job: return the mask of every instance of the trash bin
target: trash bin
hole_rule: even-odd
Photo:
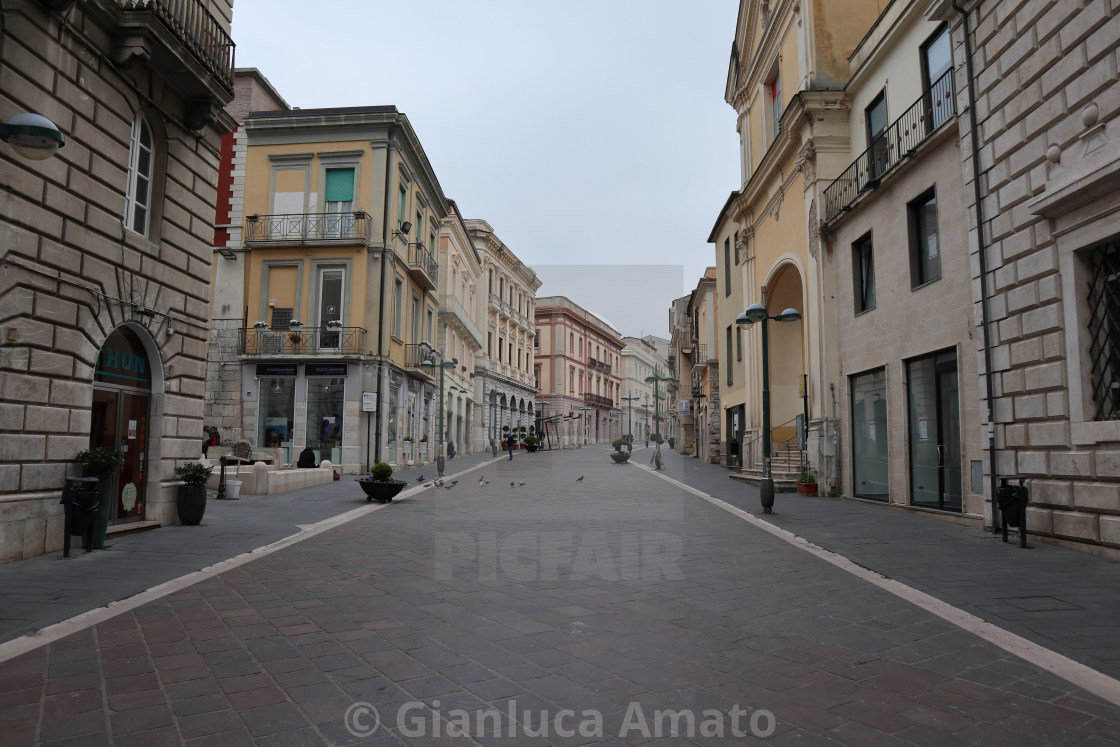
[[[239,500],[239,492],[243,482],[239,480],[227,479],[226,482],[226,500]]]
[[[1000,483],[996,490],[996,501],[1001,512],[1002,536],[1004,542],[1008,542],[1008,527],[1015,527],[1019,528],[1020,544],[1021,548],[1027,548],[1026,537],[1026,509],[1029,502],[1029,495],[1024,483],[1026,478],[1019,475],[997,475]],[[1018,485],[1010,484],[1012,480],[1018,480]]]
[[[61,502],[64,506],[64,540],[63,557],[69,557],[72,536],[81,536],[85,538],[84,544],[88,547],[92,544],[90,535],[100,504],[100,494],[98,488],[98,478],[90,477],[67,477]]]

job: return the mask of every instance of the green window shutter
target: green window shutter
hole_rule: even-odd
[[[354,169],[328,169],[326,175],[325,202],[347,202],[353,200],[354,190]]]

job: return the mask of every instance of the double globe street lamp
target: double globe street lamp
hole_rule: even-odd
[[[776,315],[770,317],[764,304],[754,303],[736,318],[736,325],[749,326],[760,322],[762,331],[762,434],[764,465],[764,476],[760,486],[760,496],[764,514],[771,514],[774,503],[774,486],[771,469],[770,401],[769,380],[767,323],[770,319],[779,322],[798,322],[802,317],[800,312],[792,308],[788,308]]]
[[[431,356],[420,363],[422,367],[428,369],[430,373],[437,365],[440,369],[439,419],[438,439],[436,465],[438,477],[442,477],[444,473],[445,461],[443,446],[444,438],[444,393],[445,373],[448,368],[453,368],[456,364],[455,360],[442,358],[442,354],[437,351],[432,351]],[[439,364],[433,358],[443,359]]]
[[[659,442],[663,439],[660,430],[659,415],[661,414],[660,407],[660,399],[659,386],[660,382],[671,380],[670,376],[664,375],[659,372],[656,372],[645,378],[645,383],[654,383],[654,401],[653,420],[655,440]]]
[[[633,438],[632,419],[632,402],[641,398],[637,395],[628,395],[620,399],[627,402],[628,410],[628,439],[629,452],[632,453],[634,436]]]

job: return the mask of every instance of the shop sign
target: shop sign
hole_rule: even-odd
[[[362,397],[362,406],[361,408],[363,412],[377,412],[377,395],[373,392],[363,392]]]
[[[256,364],[256,375],[258,378],[271,377],[295,377],[297,373],[297,367],[295,363],[287,364],[281,364],[274,363],[270,364]]]
[[[345,377],[347,374],[347,363],[309,363],[305,365],[305,374],[309,377]]]

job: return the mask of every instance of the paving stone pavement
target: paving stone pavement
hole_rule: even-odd
[[[1120,741],[1120,709],[632,465],[613,465],[602,448],[526,455],[481,466],[449,490],[433,488],[0,664],[0,733],[4,744],[640,744],[743,744],[757,735],[777,744],[1114,744]],[[750,494],[710,469],[668,453],[667,472],[701,489],[710,478],[716,496],[749,502]],[[377,706],[382,727],[364,739],[372,718],[355,703]],[[794,520],[793,503],[780,494],[776,522]],[[465,722],[470,736],[447,736],[451,725]],[[942,566],[962,562],[961,556],[941,555]]]

